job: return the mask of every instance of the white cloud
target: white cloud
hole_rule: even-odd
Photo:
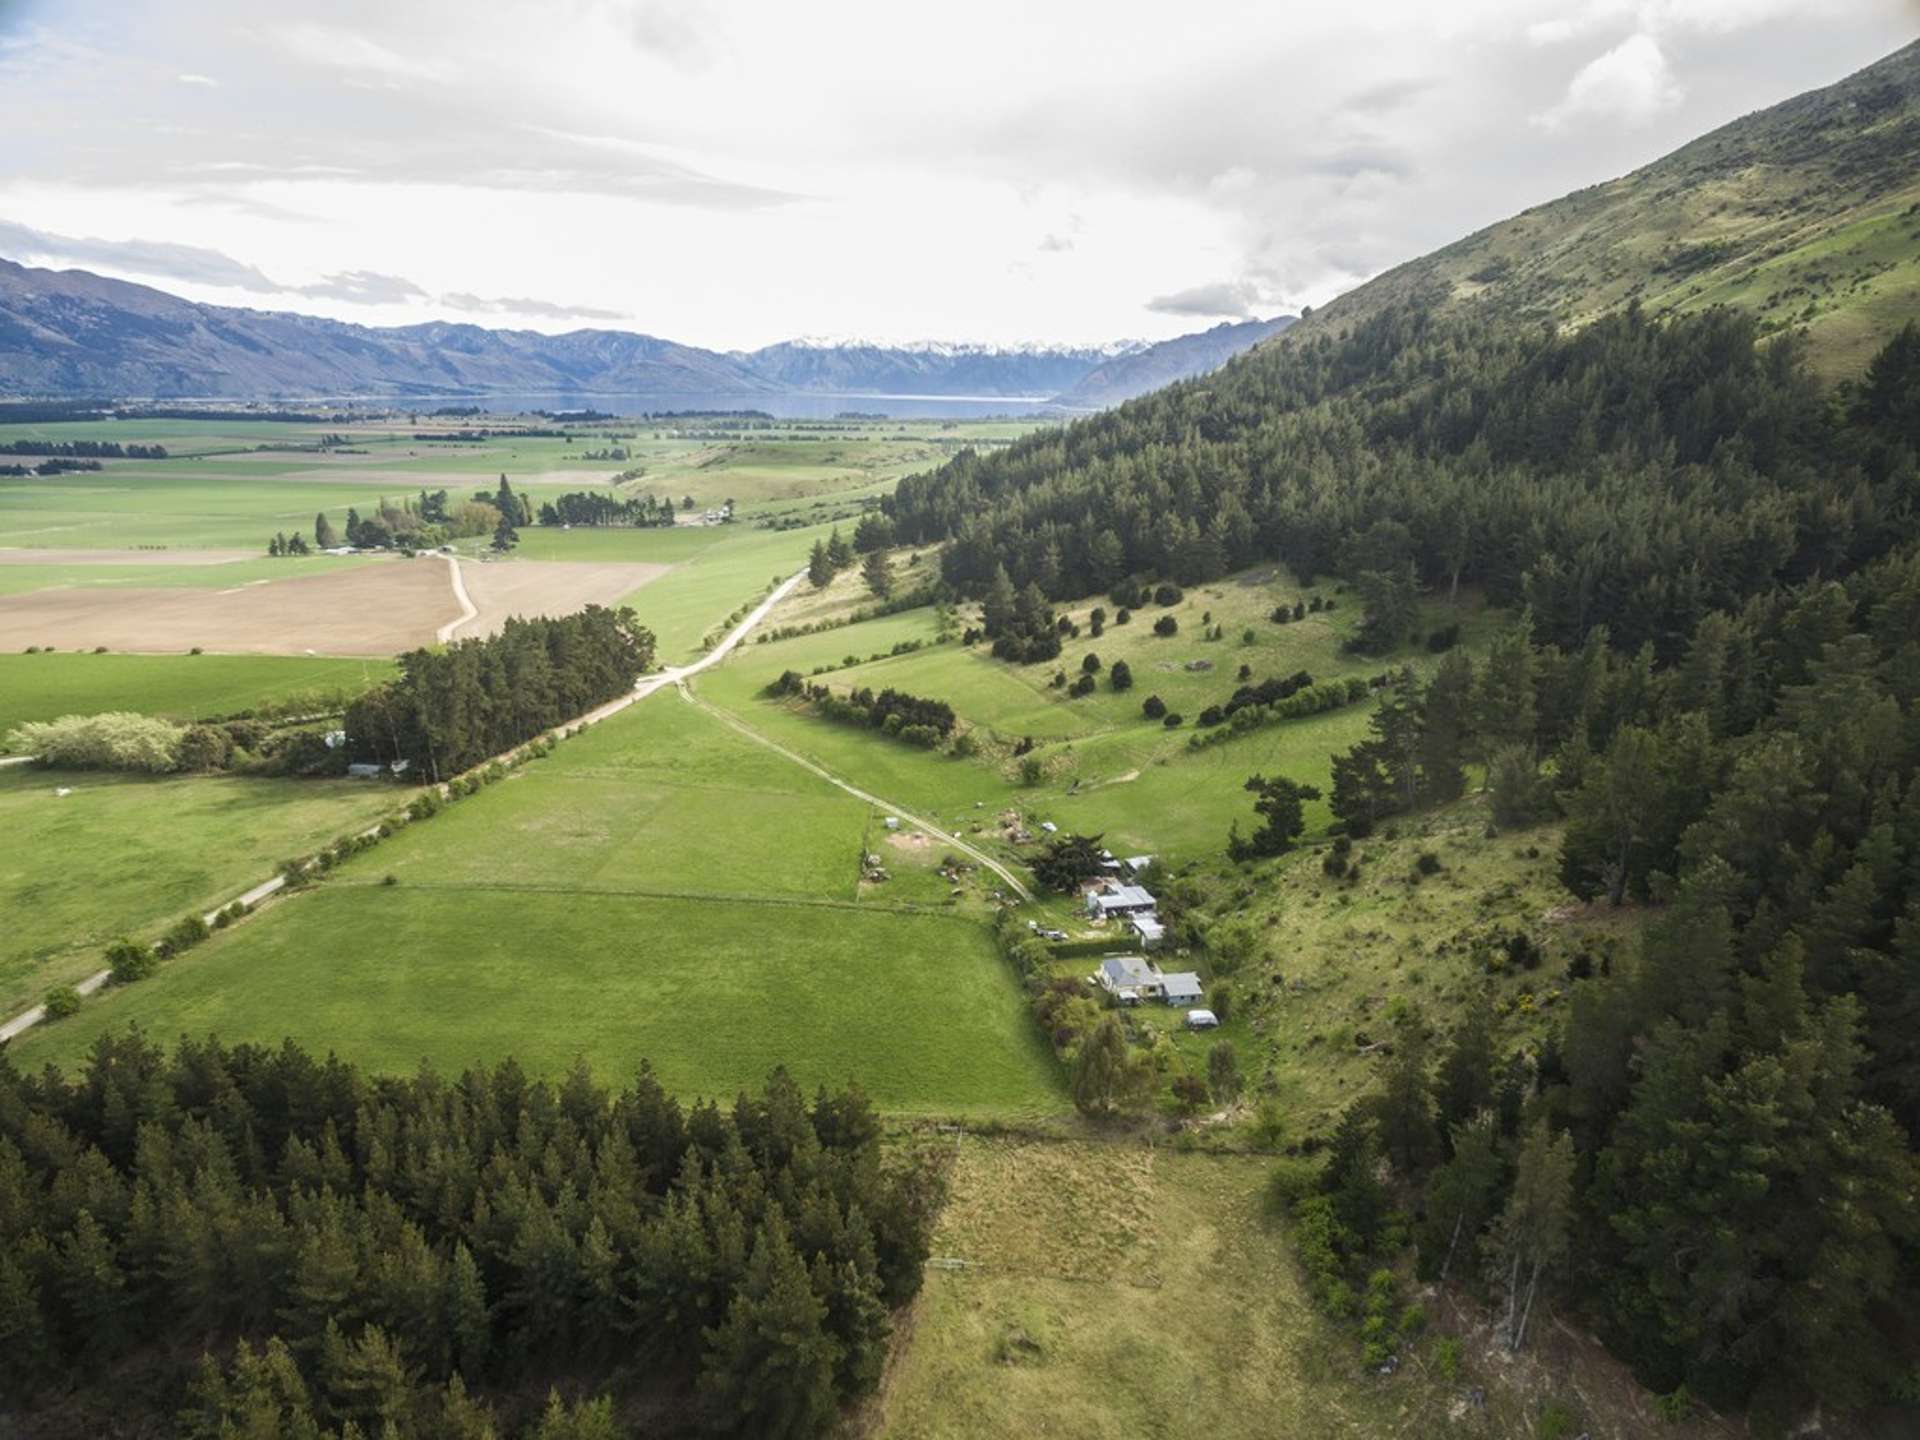
[[[1242,279],[1203,284],[1153,298],[1147,302],[1147,309],[1156,313],[1181,317],[1246,319],[1262,310],[1276,308],[1280,303],[1270,297],[1267,288],[1255,280]]]
[[[168,247],[61,261],[122,270],[134,258],[191,298],[230,302],[269,292],[340,319],[500,318],[545,328],[622,316],[647,332],[729,349],[820,331],[1084,341],[1173,335],[1204,320],[1320,303],[1362,279],[1528,206],[1631,169],[1736,116],[1833,80],[1912,39],[1912,0],[1382,0],[1367,6],[1274,7],[1269,0],[1215,0],[1206,25],[1169,26],[1150,0],[976,0],[962,11],[904,9],[886,0],[441,0],[200,0],[184,8],[107,0],[0,2],[0,214],[64,236],[152,237]]]
[[[1554,131],[1575,122],[1612,122],[1642,126],[1662,112],[1678,105],[1685,96],[1658,41],[1646,33],[1636,33],[1582,67],[1573,77],[1561,102],[1535,115],[1535,123]]]
[[[213,78],[205,75],[191,72],[183,72],[176,75],[176,79],[179,83],[218,89],[219,82]]]

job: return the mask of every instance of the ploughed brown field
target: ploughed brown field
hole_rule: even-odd
[[[613,605],[667,572],[672,566],[637,562],[606,563],[515,561],[462,563],[462,577],[479,616],[454,628],[451,638],[462,639],[497,633],[507,617],[556,616],[574,613],[589,604]]]
[[[144,566],[173,565],[198,566],[234,563],[260,558],[257,550],[197,548],[175,549],[104,549],[0,547],[0,565],[62,565]]]
[[[219,590],[203,588],[53,588],[0,598],[0,649],[46,644],[63,650],[102,647],[119,652],[178,653],[198,646],[211,653],[386,657],[435,642],[438,631],[462,617],[445,560],[425,557],[377,562],[326,574],[250,583]],[[463,577],[478,615],[458,627],[456,639],[495,633],[507,617],[569,614],[590,603],[611,604],[661,575],[669,566],[632,563],[571,563],[517,561],[462,564]]]

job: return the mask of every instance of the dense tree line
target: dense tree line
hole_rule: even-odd
[[[419,649],[400,656],[401,677],[356,699],[344,716],[348,750],[354,759],[379,762],[408,761],[414,779],[443,780],[628,692],[654,661],[654,635],[638,624],[632,610],[590,606],[575,615],[556,618],[508,618],[500,635],[458,641],[440,651]]]
[[[101,459],[135,459],[156,460],[168,458],[166,448],[160,445],[128,444],[106,441],[48,441],[18,440],[0,443],[0,454],[37,455],[52,457]]]
[[[601,492],[571,492],[542,503],[537,514],[540,526],[621,527],[670,527],[675,524],[675,509],[671,498],[657,498],[650,494],[633,497],[623,497]]]
[[[81,1434],[139,1416],[177,1418],[179,1435],[480,1437],[504,1433],[488,1397],[542,1392],[550,1375],[571,1388],[619,1385],[684,1417],[682,1428],[745,1436],[818,1436],[879,1379],[895,1309],[917,1293],[939,1183],[915,1156],[882,1159],[877,1118],[857,1089],[806,1099],[783,1070],[724,1110],[708,1101],[685,1110],[647,1070],[615,1094],[580,1065],[560,1084],[530,1079],[511,1060],[449,1079],[424,1071],[410,1079],[381,1078],[301,1051],[183,1041],[169,1054],[134,1032],[101,1038],[78,1077],[20,1075],[0,1054],[0,1330],[9,1380],[4,1404]],[[553,1402],[523,1433],[555,1439],[616,1436],[610,1404]],[[140,1359],[141,1385],[105,1400],[76,1400],[68,1377]]]
[[[1607,318],[1570,337],[1516,328],[1487,313],[1448,317],[1412,303],[1389,309],[1344,334],[1254,350],[1210,377],[1181,383],[1073,425],[1038,432],[988,456],[964,452],[937,471],[906,478],[884,505],[900,544],[948,540],[942,574],[962,594],[985,595],[1003,566],[1015,591],[1031,582],[1050,600],[1104,592],[1138,574],[1198,583],[1260,561],[1284,560],[1304,582],[1337,570],[1355,580],[1391,642],[1413,583],[1451,590],[1477,581],[1497,605],[1531,604],[1538,639],[1573,648],[1598,624],[1630,653],[1651,640],[1661,660],[1674,659],[1700,618],[1778,585],[1860,564],[1892,544],[1907,506],[1920,342],[1898,340],[1858,392],[1852,414],[1821,393],[1790,336],[1756,349],[1751,321],[1718,311],[1657,324],[1635,311]]]

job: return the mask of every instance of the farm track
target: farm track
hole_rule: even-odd
[[[479,611],[472,601],[464,581],[458,558],[451,555],[443,556],[449,565],[452,594],[463,611],[459,617],[439,627],[435,640],[442,644],[449,643],[460,627],[478,617]]]
[[[971,918],[945,905],[892,901],[838,899],[822,896],[786,896],[747,892],[722,892],[701,890],[487,880],[483,882],[409,880],[405,888],[447,892],[495,892],[566,895],[755,905],[777,907],[826,909]],[[335,887],[383,888],[381,881],[332,882]]]
[[[897,816],[905,823],[966,854],[1001,878],[1022,901],[1032,901],[1032,894],[1010,869],[978,848],[883,798],[859,788],[815,762],[787,748],[751,727],[741,720],[695,695],[683,681],[676,682],[683,698],[715,719],[855,797]]]

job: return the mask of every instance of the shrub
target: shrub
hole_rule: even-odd
[[[1130,667],[1125,660],[1116,660],[1109,670],[1109,683],[1115,692],[1124,692],[1132,687],[1133,679]]]
[[[194,914],[182,918],[165,933],[156,948],[161,955],[169,957],[178,955],[202,942],[210,936],[211,929],[200,915]]]
[[[1070,697],[1078,698],[1093,693],[1097,686],[1097,682],[1092,674],[1084,674],[1075,680],[1069,690]]]
[[[1118,609],[1113,621],[1117,625],[1123,625],[1129,623],[1132,617],[1132,612],[1130,608],[1122,607]]]
[[[1159,695],[1150,695],[1143,702],[1142,708],[1145,716],[1150,719],[1159,719],[1167,713],[1167,707]]]
[[[190,648],[189,654],[196,656],[200,655],[204,653],[203,647],[195,646]]]
[[[1165,715],[1162,724],[1168,729],[1178,728],[1184,721],[1184,716],[1177,712],[1170,712]]]
[[[398,877],[394,874],[390,872],[383,877],[382,884],[384,886],[390,887],[398,885]]]
[[[88,716],[73,716],[21,725],[8,736],[8,745],[14,752],[35,755],[46,765],[59,768],[105,769],[163,773],[177,769],[183,731],[169,722],[128,712],[112,712]]]
[[[1164,637],[1170,637],[1178,632],[1178,620],[1173,615],[1163,615],[1156,620],[1153,628],[1155,634]]]
[[[156,970],[159,958],[150,947],[124,937],[108,946],[105,956],[113,982],[117,984],[129,984],[148,977]]]
[[[1431,876],[1440,872],[1444,867],[1438,855],[1430,850],[1419,854],[1416,863],[1416,868],[1419,873],[1426,876]]]
[[[43,1001],[46,1020],[57,1020],[66,1018],[77,1012],[81,1004],[81,996],[72,985],[60,985],[48,991]]]
[[[1096,673],[1102,669],[1102,663],[1096,653],[1089,652],[1083,659],[1081,666],[1082,672],[1089,675]]]
[[[198,773],[221,771],[230,767],[233,758],[234,740],[226,729],[207,725],[194,725],[179,736],[176,747],[176,762],[180,770]]]
[[[1171,583],[1162,583],[1153,590],[1153,601],[1157,606],[1166,607],[1178,604],[1183,598],[1183,592],[1178,585]]]

